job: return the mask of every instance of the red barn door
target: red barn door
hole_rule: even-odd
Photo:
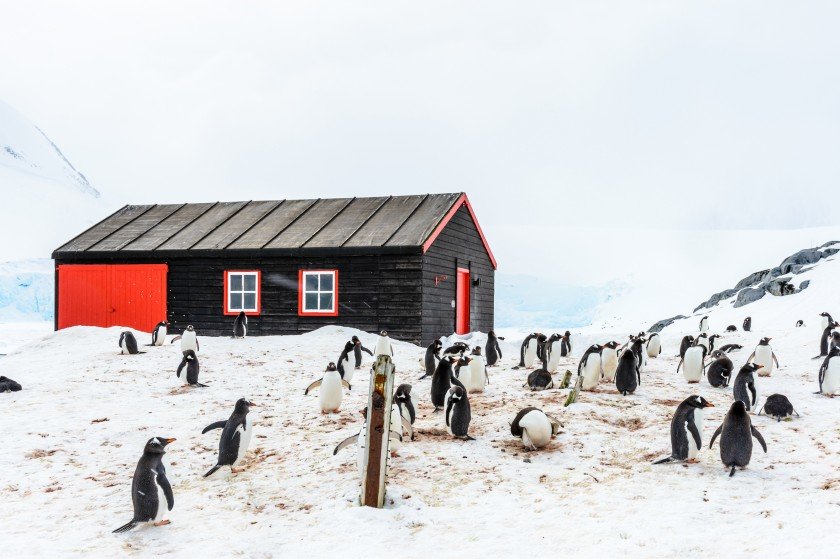
[[[470,273],[469,269],[457,268],[456,291],[456,334],[466,334],[470,332]]]
[[[143,331],[151,331],[155,325],[167,317],[167,276],[168,266],[164,264],[120,265],[59,265],[58,270],[58,329],[79,325],[108,327],[117,325],[130,327]]]

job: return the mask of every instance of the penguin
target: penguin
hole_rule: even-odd
[[[527,336],[521,345],[520,354],[520,361],[518,367],[533,368],[537,355],[538,341],[539,333],[532,333]]]
[[[233,338],[245,338],[247,334],[247,329],[248,319],[246,314],[244,311],[240,311],[236,318],[234,322],[233,333]]]
[[[684,377],[688,383],[696,383],[700,381],[705,371],[705,367],[706,347],[702,345],[696,345],[687,349],[684,356],[678,365],[677,373],[679,374],[680,368],[682,367]]]
[[[128,331],[123,331],[120,336],[118,344],[121,350],[120,353],[124,355],[127,354],[135,355],[141,353],[138,349],[137,341],[132,332]]]
[[[193,325],[188,325],[185,331],[180,335],[175,337],[170,341],[173,343],[179,340],[181,341],[181,349],[182,353],[191,350],[198,354],[199,350],[199,342]]]
[[[835,327],[840,326],[837,322],[832,321],[825,327],[822,333],[820,340],[820,354],[813,359],[817,359],[828,355],[829,347],[829,341],[832,337],[832,331]]]
[[[454,376],[453,365],[456,361],[455,357],[450,355],[442,358],[438,364],[431,381],[431,400],[436,412],[444,408],[446,396],[452,384],[460,386],[463,388],[463,384]]]
[[[443,351],[443,355],[447,356],[451,355],[459,358],[463,356],[469,349],[469,345],[465,342],[457,341]]]
[[[151,346],[161,346],[165,343],[165,339],[167,334],[167,329],[170,324],[166,321],[160,321],[155,327],[152,332],[152,339]]]
[[[761,415],[762,411],[766,412],[766,414],[774,418],[779,422],[784,418],[790,417],[795,413],[799,418],[799,414],[796,411],[787,397],[780,394],[772,394],[766,399],[765,403],[759,411],[757,415]]]
[[[796,322],[795,327],[804,327],[804,321],[800,319]]]
[[[680,346],[680,352],[679,354],[680,358],[683,358],[687,349],[695,344],[695,339],[692,335],[687,335],[682,338]]]
[[[757,403],[758,395],[756,386],[754,373],[762,367],[754,363],[747,363],[741,368],[734,381],[733,386],[733,395],[735,399],[742,401],[748,410],[753,410]]]
[[[354,375],[354,369],[351,365],[350,356],[354,349],[354,343],[351,341],[347,341],[344,346],[337,361],[337,369],[342,379],[350,383]]]
[[[492,367],[498,364],[502,357],[502,352],[498,340],[504,340],[504,337],[498,337],[493,330],[489,331],[485,348],[485,356],[487,365]]]
[[[818,393],[825,394],[832,397],[840,390],[840,347],[835,346],[831,350],[821,366],[818,373],[819,389]]]
[[[703,346],[705,349],[707,354],[710,353],[710,344],[708,335],[706,333],[702,333],[697,337],[695,341],[695,345]]]
[[[198,382],[199,370],[199,362],[194,351],[189,350],[183,354],[183,358],[177,369],[176,375],[180,379],[182,370],[185,366],[187,368],[185,378],[187,384],[191,386],[206,387],[209,385]]]
[[[22,386],[15,381],[4,376],[0,376],[0,393],[13,392],[22,391]]]
[[[543,368],[552,373],[556,372],[558,367],[562,352],[560,346],[562,343],[562,335],[555,333],[550,336],[546,341],[544,354],[545,358]]]
[[[529,387],[531,391],[539,391],[553,388],[554,386],[552,375],[546,369],[536,369],[530,373],[524,386]]]
[[[702,333],[707,332],[709,329],[708,320],[708,316],[703,316],[700,321],[699,330]]]
[[[471,388],[472,382],[471,372],[469,370],[469,365],[472,360],[472,358],[468,356],[462,356],[455,361],[454,374],[468,392]],[[466,368],[465,372],[462,376],[461,372],[462,368]]]
[[[392,358],[394,354],[392,344],[387,331],[382,330],[375,346],[374,356],[386,355]]]
[[[603,345],[601,353],[602,378],[608,382],[612,383],[615,378],[616,371],[618,364],[618,342],[614,341],[611,341]]]
[[[546,360],[545,345],[547,341],[547,336],[540,333],[537,338],[537,359],[541,361],[545,364]]]
[[[737,327],[734,325],[730,325],[726,327],[726,332],[733,332],[737,331]]]
[[[695,460],[697,455],[702,447],[702,437],[704,414],[704,408],[714,407],[714,405],[698,395],[692,395],[679,404],[672,419],[670,431],[672,450],[670,456],[654,462],[654,464],[660,464],[677,461]]]
[[[360,369],[362,364],[362,358],[363,360],[362,352],[366,352],[373,357],[373,352],[369,349],[363,346],[363,345],[358,337],[354,335],[351,339],[354,345],[355,369]]]
[[[203,477],[208,477],[224,466],[230,466],[232,473],[237,473],[235,467],[241,463],[248,449],[252,433],[253,424],[248,416],[250,409],[256,405],[243,397],[237,401],[233,412],[228,420],[215,422],[204,428],[202,435],[214,429],[223,429],[220,439],[217,463]]]
[[[470,405],[466,390],[460,386],[453,386],[448,393],[448,400],[446,410],[446,424],[453,436],[465,440],[476,440],[468,434],[471,417],[471,412]]]
[[[334,362],[330,362],[327,367],[323,376],[320,380],[315,381],[306,388],[304,395],[307,396],[310,390],[320,387],[319,398],[319,404],[322,414],[333,413],[339,413],[343,397],[343,388],[351,389],[349,382],[341,377]]]
[[[772,338],[765,337],[760,340],[759,345],[758,345],[747,361],[750,362],[754,362],[762,367],[757,375],[761,376],[770,376],[774,369],[779,367],[778,361],[769,343]]]
[[[489,384],[489,376],[487,372],[485,362],[481,352],[481,346],[475,346],[471,353],[470,360],[468,367],[469,374],[471,377],[470,387],[468,388],[468,392],[484,392],[486,384]]]
[[[409,384],[402,384],[398,386],[394,396],[394,401],[398,408],[400,416],[404,425],[407,423],[408,427],[408,433],[413,441],[415,437],[413,427],[415,421],[416,415],[415,409],[410,395],[412,386]]]
[[[720,350],[715,350],[711,356],[714,360],[708,366],[706,374],[710,385],[717,388],[724,387],[728,387],[734,367],[732,362],[725,353]]]
[[[511,424],[511,434],[516,437],[520,438],[525,448],[531,450],[535,450],[545,447],[549,442],[552,436],[556,435],[563,426],[560,421],[553,417],[548,415],[541,410],[535,407],[526,407],[519,411]]]
[[[743,330],[747,332],[751,331],[751,326],[752,322],[751,321],[751,317],[746,317],[743,322]]]
[[[578,368],[578,376],[582,378],[582,390],[592,390],[598,385],[601,375],[601,354],[602,346],[595,344],[588,348],[580,360]]]
[[[646,341],[642,332],[639,336],[633,337],[630,347],[636,357],[637,363],[637,373],[640,373],[646,365],[647,361],[646,351],[644,349],[644,345]]]
[[[709,354],[713,353],[715,350],[716,339],[721,338],[721,336],[717,334],[714,334],[708,337],[708,345],[709,343],[708,352]]]
[[[819,316],[821,317],[821,328],[824,329],[830,325],[835,322],[830,313],[826,312],[822,312]]]
[[[427,377],[431,377],[433,375],[436,368],[436,362],[441,359],[440,354],[442,347],[442,342],[438,339],[434,341],[427,347],[424,359],[425,373],[417,380],[421,380]]]
[[[136,467],[132,481],[131,492],[134,512],[132,520],[112,532],[121,533],[129,531],[142,522],[149,522],[156,526],[168,525],[170,521],[164,519],[166,513],[174,508],[174,495],[162,461],[166,446],[177,440],[173,438],[154,437],[147,441],[142,455]]]
[[[719,350],[725,353],[730,353],[736,351],[737,351],[743,348],[743,346],[736,344],[727,344],[719,348]]]
[[[651,358],[657,358],[661,353],[661,341],[660,337],[658,333],[652,333],[648,338],[647,342],[646,347],[647,356]]]
[[[634,393],[637,388],[640,384],[640,372],[637,363],[637,358],[631,349],[625,349],[621,354],[615,374],[615,384],[618,392],[625,396]]]
[[[571,333],[567,330],[562,337],[561,342],[561,357],[567,357],[571,356],[572,348],[571,337]]]
[[[731,470],[729,476],[734,476],[736,467],[745,468],[750,462],[753,444],[752,437],[757,439],[766,454],[767,446],[762,436],[752,424],[744,402],[736,400],[731,406],[725,417],[723,422],[714,433],[710,442],[710,450],[717,437],[721,435],[720,448],[720,455],[722,463]]]

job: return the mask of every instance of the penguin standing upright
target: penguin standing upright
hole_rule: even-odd
[[[191,386],[207,387],[208,385],[198,382],[199,372],[199,362],[194,351],[189,350],[183,354],[182,360],[177,369],[176,374],[180,379],[182,370],[185,366],[187,368],[185,378],[186,383]]]
[[[320,387],[319,398],[319,406],[323,414],[332,413],[338,413],[343,399],[343,387],[350,389],[350,385],[344,378],[343,380],[334,362],[330,362],[328,365],[322,378],[314,382],[307,387],[304,393],[305,397],[312,389]]]
[[[570,331],[565,331],[562,337],[561,342],[561,357],[567,357],[571,356],[572,348],[571,335]]]
[[[708,335],[706,333],[702,333],[696,338],[695,345],[699,345],[704,347],[706,351],[706,355],[710,353],[710,344]]]
[[[466,440],[476,440],[468,434],[469,427],[471,420],[471,414],[470,403],[465,389],[460,386],[454,386],[448,390],[448,401],[446,409],[446,424],[453,436],[459,438]]]
[[[547,336],[540,333],[537,338],[537,359],[541,361],[545,367],[547,358],[545,351],[545,345],[547,341]]]
[[[193,325],[188,325],[185,331],[180,335],[174,337],[171,341],[172,344],[180,339],[182,353],[191,350],[198,354],[199,350],[199,344],[196,332]]]
[[[799,416],[798,412],[796,412],[788,398],[786,396],[779,394],[773,394],[768,396],[758,415],[761,415],[762,411],[774,418],[779,422],[784,418],[791,417],[794,413]]]
[[[164,321],[160,321],[155,327],[152,332],[152,346],[161,346],[165,343],[165,339],[167,334],[168,322]]]
[[[715,351],[716,341],[719,338],[721,338],[721,336],[717,334],[714,334],[708,337],[708,341],[709,345],[707,354],[710,354]]]
[[[837,322],[831,321],[824,329],[821,336],[820,341],[820,351],[819,355],[814,359],[828,355],[829,347],[829,341],[832,337],[832,331],[835,327],[840,326]]]
[[[703,316],[700,321],[699,330],[702,333],[706,333],[709,329],[708,320],[708,316]]]
[[[240,311],[236,318],[234,322],[233,333],[234,338],[245,338],[247,334],[247,329],[248,319],[246,314],[244,311]]]
[[[684,358],[685,353],[687,349],[695,344],[695,337],[688,335],[683,337],[681,341],[680,348],[680,352],[679,354],[680,358]]]
[[[533,368],[537,355],[539,333],[532,333],[525,338],[520,349],[520,359],[518,367]]]
[[[382,330],[375,346],[374,354],[375,358],[381,355],[386,355],[392,358],[394,354],[392,344],[387,331]]]
[[[625,396],[634,393],[640,383],[640,373],[637,364],[637,358],[631,349],[625,349],[620,356],[615,375],[615,384],[618,392]]]
[[[769,344],[771,338],[765,337],[760,340],[757,347],[748,359],[748,362],[754,362],[761,367],[758,376],[770,376],[774,369],[774,364],[777,369],[779,364],[775,354]]]
[[[753,445],[751,437],[756,437],[766,454],[767,446],[762,436],[752,425],[744,403],[737,399],[731,406],[725,417],[723,422],[714,433],[710,442],[710,449],[712,448],[715,440],[719,435],[721,436],[720,447],[720,453],[721,461],[727,468],[731,468],[730,477],[734,476],[736,467],[744,468],[750,463]]]
[[[818,373],[819,389],[819,393],[825,394],[832,397],[840,390],[840,347],[835,346],[830,351],[821,366]]]
[[[421,380],[424,378],[433,376],[437,363],[440,359],[440,352],[442,347],[442,343],[438,338],[427,347],[424,358],[425,374],[417,380]]]
[[[535,450],[546,446],[552,437],[557,434],[562,426],[559,420],[546,414],[541,410],[535,407],[526,407],[518,412],[511,425],[511,434],[521,439],[524,447],[530,450]]]
[[[138,348],[138,345],[135,337],[131,331],[123,331],[120,336],[118,344],[121,350],[120,354],[129,354],[133,355],[141,353]]]
[[[412,388],[410,384],[400,384],[395,392],[394,399],[398,408],[403,423],[407,422],[409,427],[410,427],[409,432],[411,439],[414,440],[413,424],[414,424],[416,416],[415,408],[410,394]]]
[[[436,411],[444,408],[446,396],[450,387],[454,384],[464,387],[463,385],[454,375],[453,368],[453,364],[457,361],[456,357],[450,355],[442,358],[439,362],[432,378],[431,385],[431,399]]]
[[[733,395],[735,399],[743,402],[748,410],[752,410],[756,407],[758,398],[758,392],[755,383],[755,371],[759,370],[760,366],[754,363],[747,363],[741,368],[734,381],[733,386]]]
[[[602,376],[604,380],[611,383],[614,381],[618,364],[618,342],[614,341],[611,341],[603,345],[601,356]]]
[[[746,317],[743,322],[743,330],[747,332],[751,331],[751,326],[752,322],[751,321],[751,317]]]
[[[373,357],[373,353],[369,348],[364,347],[358,336],[353,335],[351,339],[354,345],[355,369],[360,369],[362,364],[362,360],[363,358],[362,353],[365,352]]]
[[[152,522],[156,526],[168,525],[170,520],[163,520],[167,511],[171,511],[174,506],[174,495],[162,461],[166,446],[177,440],[173,438],[152,437],[145,445],[143,454],[139,460],[133,476],[131,491],[134,512],[132,520],[112,532],[121,533],[133,529],[139,522]]]
[[[651,333],[648,339],[646,346],[646,350],[648,357],[653,358],[657,358],[661,353],[661,339],[658,333]]]
[[[687,349],[684,356],[678,365],[677,373],[679,374],[680,369],[682,366],[684,377],[688,383],[695,383],[699,382],[705,371],[705,364],[706,348],[702,345],[696,345]]]
[[[546,341],[544,354],[545,358],[543,367],[551,373],[556,372],[558,367],[561,356],[561,352],[560,347],[562,343],[562,337],[556,333],[550,336]]]
[[[256,405],[243,397],[236,402],[234,410],[228,420],[215,422],[204,428],[202,435],[214,429],[223,429],[219,444],[219,452],[216,465],[211,468],[203,477],[208,477],[224,466],[230,466],[232,472],[236,474],[235,467],[241,463],[248,449],[253,429],[252,420],[248,417],[250,408]]]
[[[732,362],[725,353],[719,350],[715,350],[711,356],[714,360],[708,366],[706,375],[710,385],[717,388],[722,387],[728,387],[734,367]]]
[[[484,392],[487,383],[489,385],[489,376],[487,372],[485,363],[480,346],[475,346],[470,356],[469,369],[469,373],[471,378],[470,385],[467,392]]]
[[[485,348],[485,352],[486,362],[488,366],[494,366],[498,364],[502,357],[502,352],[498,340],[504,340],[504,338],[496,336],[495,332],[492,330],[488,332],[486,345]]]
[[[647,356],[644,348],[645,340],[641,334],[637,337],[633,337],[630,346],[631,351],[633,351],[637,361],[637,372],[641,372],[645,367],[647,363]]]
[[[819,315],[821,318],[821,328],[824,329],[828,327],[835,322],[832,316],[827,312],[823,312]]]
[[[347,341],[344,346],[337,361],[337,369],[342,379],[350,383],[352,380],[354,373],[354,369],[351,365],[350,356],[354,348],[354,343],[351,341]]]
[[[702,446],[702,435],[704,414],[703,410],[714,405],[700,396],[692,395],[679,404],[672,420],[670,431],[672,451],[669,457],[653,462],[659,464],[676,461],[694,460]]]
[[[581,358],[578,368],[578,376],[582,378],[582,390],[592,390],[598,385],[601,375],[601,354],[602,346],[595,344],[589,347]]]

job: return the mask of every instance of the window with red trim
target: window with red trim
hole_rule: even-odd
[[[299,274],[299,316],[338,316],[338,270],[306,270],[300,269]]]
[[[224,272],[224,315],[235,315],[242,311],[249,315],[259,315],[261,311],[261,272],[257,270],[229,270]]]

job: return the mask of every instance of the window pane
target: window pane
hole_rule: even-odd
[[[304,310],[311,311],[318,311],[318,297],[317,293],[308,293],[305,295]]]
[[[242,310],[242,293],[231,293],[230,298],[230,310]]]
[[[320,309],[324,311],[331,311],[332,309],[333,296],[332,293],[321,293],[320,296]]]
[[[256,291],[256,275],[244,275],[244,291]]]
[[[315,274],[306,274],[305,277],[305,291],[318,291],[318,276]]]
[[[320,274],[320,291],[333,291],[333,274]]]
[[[230,291],[242,291],[242,274],[230,274]]]
[[[252,293],[245,293],[244,296],[244,310],[256,310],[256,294]]]

